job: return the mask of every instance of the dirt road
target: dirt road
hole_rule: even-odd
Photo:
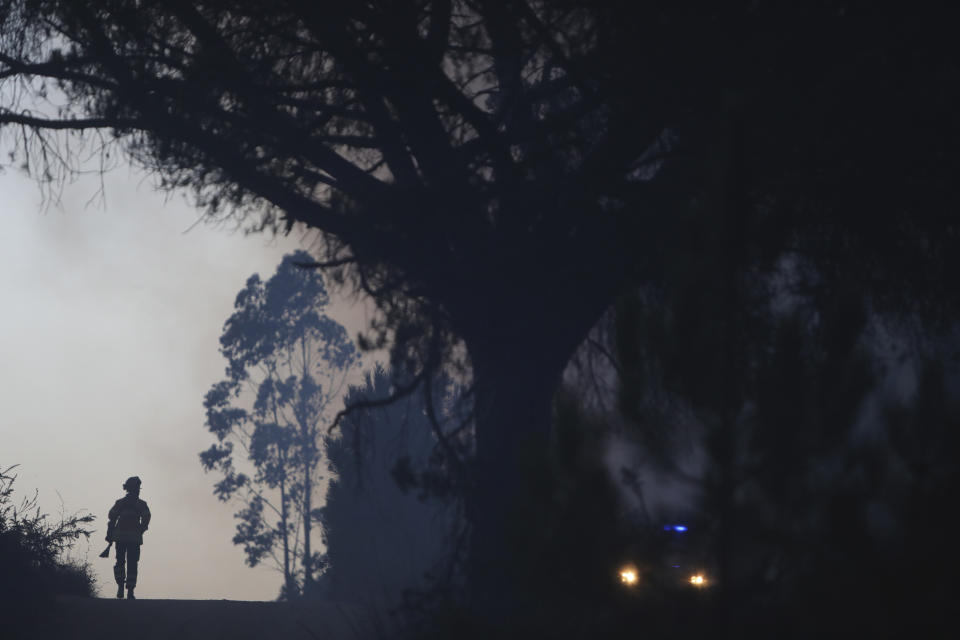
[[[48,638],[67,640],[232,640],[250,639],[305,640],[359,640],[369,637],[369,625],[365,625],[361,611],[331,603],[313,603],[308,606],[274,602],[254,602],[219,600],[126,600],[68,597],[58,597],[54,605],[29,630],[17,632],[17,640],[44,640]]]

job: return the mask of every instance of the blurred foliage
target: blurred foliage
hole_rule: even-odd
[[[714,633],[736,637],[806,637],[824,635],[824,621],[832,621],[828,635],[865,634],[874,637],[903,637],[921,628],[933,637],[946,628],[952,577],[959,567],[958,554],[942,518],[960,496],[958,429],[960,425],[956,332],[945,330],[941,315],[926,308],[905,306],[895,313],[876,303],[877,288],[854,285],[847,273],[831,273],[820,265],[787,261],[759,277],[752,261],[742,270],[703,273],[659,290],[645,289],[622,299],[617,309],[616,350],[621,383],[618,408],[627,419],[627,436],[656,464],[644,471],[677,474],[691,453],[679,445],[681,424],[693,424],[703,460],[694,472],[701,492],[692,513],[707,531],[707,551],[715,578]],[[702,294],[712,279],[721,287],[726,276],[736,283],[724,299]],[[880,294],[891,295],[888,283],[880,283]],[[909,291],[895,294],[909,302]]]
[[[619,354],[620,403],[615,413],[585,408],[581,389],[568,387],[555,398],[555,435],[548,454],[529,461],[527,502],[513,515],[511,550],[526,561],[517,576],[522,596],[504,628],[449,593],[409,635],[416,638],[532,638],[631,637],[686,638],[700,636],[742,638],[877,637],[947,637],[959,558],[950,516],[960,494],[960,411],[956,340],[927,334],[919,344],[903,333],[895,341],[879,327],[895,331],[899,324],[864,311],[862,296],[843,288],[834,300],[798,301],[787,308],[756,307],[753,321],[766,327],[742,344],[753,356],[732,385],[721,379],[700,381],[688,395],[677,381],[705,376],[695,350],[686,359],[677,353],[684,341],[664,335],[672,328],[661,324],[654,340],[641,330],[657,319],[626,315],[633,303],[625,298],[619,311],[620,331],[633,330],[610,348]],[[693,504],[675,506],[690,530],[682,536],[663,533],[663,511],[648,518],[631,511],[627,493],[647,491],[643,478],[682,472],[690,452],[674,431],[692,415],[697,423],[695,448],[706,456],[693,473],[700,489]],[[739,390],[733,457],[718,456],[719,408],[706,402],[694,403],[711,384]],[[630,444],[658,463],[635,469],[610,466],[607,447]],[[671,561],[705,568],[707,587],[695,588],[670,574]],[[729,511],[721,515],[718,477],[725,471],[733,476]],[[623,566],[636,568],[640,582],[629,588],[616,578]],[[631,359],[625,348],[643,346],[645,357]],[[649,305],[650,316],[673,312],[662,305]],[[721,576],[719,554],[727,554],[728,571]],[[636,385],[636,367],[644,368],[642,388]],[[721,545],[721,527],[729,532]]]
[[[423,398],[415,394],[382,406],[372,406],[348,412],[339,424],[339,434],[326,437],[325,446],[331,479],[320,515],[324,530],[326,570],[318,582],[318,594],[337,602],[361,605],[382,629],[396,628],[411,610],[419,607],[426,591],[453,588],[463,580],[457,569],[454,548],[463,541],[464,523],[460,502],[452,500],[447,481],[441,488],[433,480],[450,477],[443,469],[445,460]],[[367,374],[363,385],[352,386],[346,397],[347,405],[390,396],[393,376],[379,366]],[[448,380],[439,381],[434,400],[441,422],[450,422],[456,409],[457,387]],[[447,432],[442,437],[457,438]]]

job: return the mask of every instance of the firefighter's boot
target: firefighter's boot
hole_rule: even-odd
[[[124,594],[123,590],[124,586],[124,566],[118,562],[119,563],[114,565],[114,574],[117,585],[117,592],[116,597],[123,600]]]

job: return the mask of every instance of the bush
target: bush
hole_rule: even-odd
[[[45,601],[58,594],[68,594],[90,597],[96,592],[96,580],[88,562],[69,558],[67,554],[81,537],[89,538],[91,531],[85,527],[94,520],[94,516],[82,513],[61,514],[58,521],[41,513],[37,503],[37,493],[16,503],[13,497],[14,466],[0,470],[0,566],[4,567],[0,581],[0,601],[3,607],[25,612],[33,608],[31,605]]]

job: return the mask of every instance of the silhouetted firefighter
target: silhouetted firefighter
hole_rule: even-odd
[[[147,530],[151,517],[147,503],[139,498],[141,479],[135,476],[127,479],[123,485],[127,495],[115,502],[108,515],[108,525],[106,539],[109,543],[116,543],[116,562],[114,568],[115,579],[118,585],[117,598],[124,598],[123,588],[126,582],[128,599],[135,599],[134,593],[138,572],[138,563],[140,555],[140,547],[143,542],[143,533]],[[109,552],[109,545],[101,556],[106,557]]]

